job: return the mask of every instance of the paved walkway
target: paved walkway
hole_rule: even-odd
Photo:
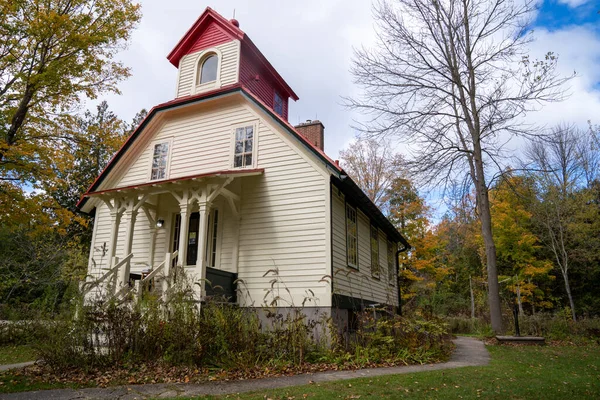
[[[17,364],[0,365],[0,371],[4,371],[12,369],[22,368],[27,366],[32,365],[36,362],[34,361],[27,361],[29,362],[15,363]]]
[[[221,395],[288,387],[293,386],[357,378],[449,369],[470,366],[478,366],[487,365],[490,359],[489,354],[481,341],[467,337],[460,337],[455,340],[456,349],[449,362],[436,364],[367,369],[352,371],[334,371],[242,381],[212,382],[200,384],[160,384],[132,385],[109,388],[63,389],[8,394],[0,395],[0,399],[13,400],[33,400],[44,399],[63,400],[86,399],[116,399],[123,400],[178,397],[189,397],[203,395]]]

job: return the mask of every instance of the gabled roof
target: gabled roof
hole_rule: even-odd
[[[295,93],[245,33],[237,26],[209,7],[206,9],[193,25],[180,40],[167,57],[170,62],[177,68],[181,59],[192,47],[210,24],[215,23],[228,35],[233,39],[238,39],[249,49],[272,75],[275,80],[287,94],[291,98],[296,101],[299,99]]]
[[[266,105],[256,96],[239,84],[234,84],[219,89],[192,96],[185,96],[153,107],[141,123],[112,158],[102,172],[88,189],[77,204],[79,211],[88,200],[90,194],[97,192],[99,187],[126,152],[142,134],[146,127],[159,112],[220,97],[239,93],[255,104],[266,113],[277,123],[302,143],[329,167],[329,168],[339,176],[332,177],[332,181],[346,192],[355,197],[358,203],[379,225],[383,229],[395,239],[407,247],[410,246],[406,240],[368,197],[337,163],[330,158],[320,149],[314,145],[296,130],[292,125]]]

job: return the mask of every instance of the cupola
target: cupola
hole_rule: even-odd
[[[288,119],[288,99],[298,100],[298,97],[251,40],[240,28],[240,24],[236,19],[228,20],[209,7],[208,7],[166,58],[178,69],[176,97],[198,96],[233,85],[240,85],[257,97],[264,105],[286,120]]]

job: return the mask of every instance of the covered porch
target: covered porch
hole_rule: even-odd
[[[104,229],[110,232],[108,242],[94,244],[90,262],[97,267],[85,284],[84,293],[86,298],[93,292],[104,298],[125,298],[131,293],[140,294],[143,287],[151,286],[155,291],[159,291],[164,299],[174,279],[175,271],[184,271],[194,290],[194,299],[199,302],[211,296],[222,295],[232,302],[236,302],[235,280],[237,279],[241,189],[241,180],[262,174],[264,170],[229,170],[92,192],[86,195],[97,203],[96,210],[102,210],[105,227],[96,226],[100,220],[97,215],[94,229]]]

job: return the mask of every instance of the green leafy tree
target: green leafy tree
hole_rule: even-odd
[[[34,182],[51,177],[51,169],[48,165],[49,161],[55,159],[57,143],[68,142],[73,139],[58,128],[68,124],[69,112],[78,106],[83,97],[94,98],[100,93],[108,91],[118,92],[117,83],[129,75],[129,70],[120,63],[114,60],[114,56],[125,47],[135,26],[141,17],[140,6],[127,0],[0,0],[0,180],[25,181]]]

